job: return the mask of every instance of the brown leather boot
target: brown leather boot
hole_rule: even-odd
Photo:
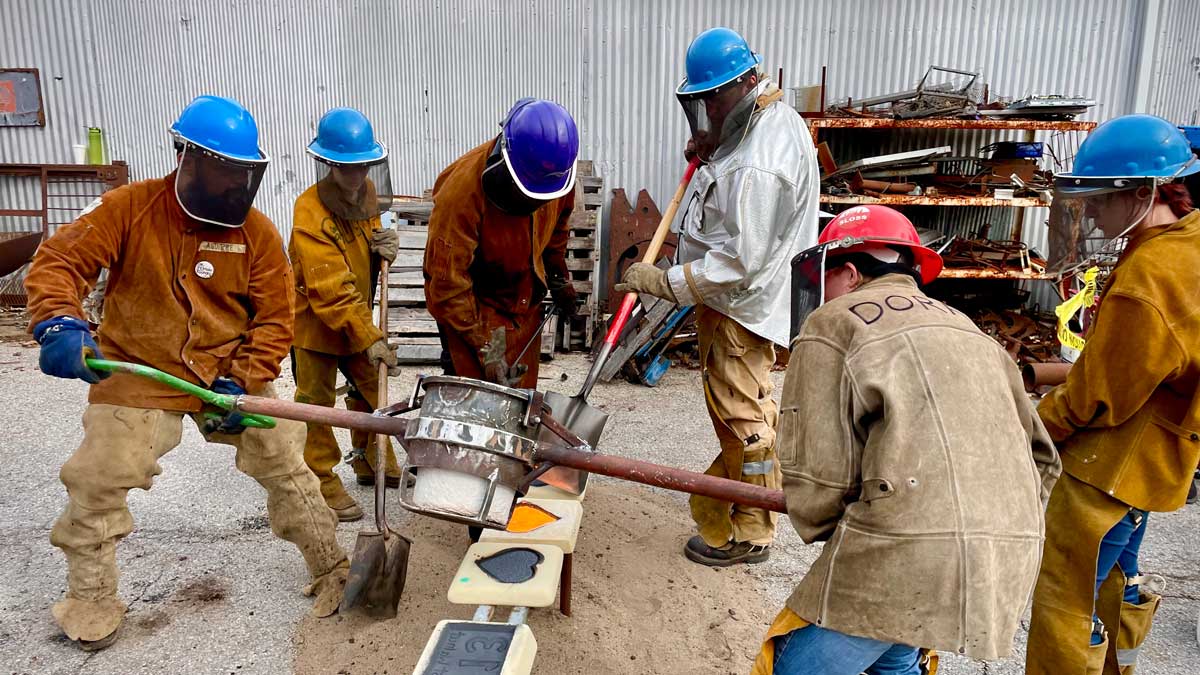
[[[348,522],[360,520],[365,515],[353,497],[348,494],[339,484],[333,495],[323,495],[327,504],[334,512],[340,522]]]
[[[717,567],[722,567],[745,563],[752,564],[766,561],[769,557],[769,546],[761,545],[754,545],[748,542],[729,542],[721,547],[712,547],[705,543],[702,537],[696,535],[689,539],[685,547],[684,553],[688,559],[701,564]]]

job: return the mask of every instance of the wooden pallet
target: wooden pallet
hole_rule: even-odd
[[[580,351],[590,349],[599,314],[599,305],[595,293],[598,276],[601,213],[604,197],[602,177],[594,175],[593,163],[589,160],[580,160],[577,166],[577,179],[574,209],[569,219],[570,234],[566,251],[566,261],[568,273],[581,302],[578,312],[575,316],[562,320],[558,341],[558,348],[564,351]]]

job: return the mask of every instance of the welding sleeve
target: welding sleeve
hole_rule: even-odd
[[[806,543],[825,540],[834,532],[851,494],[861,482],[860,473],[862,446],[855,435],[850,414],[852,407],[852,390],[850,378],[846,372],[844,350],[825,338],[802,336],[793,343],[789,366],[782,394],[779,431],[776,447],[783,476],[783,485],[789,516],[793,525]]]
[[[39,247],[25,281],[30,317],[30,328],[47,319],[63,315],[83,319],[82,301],[88,289],[95,284],[101,270],[110,266],[120,255],[132,217],[128,191],[119,189],[108,193],[85,209],[81,217],[69,225],[62,227]]]
[[[265,229],[265,236],[252,241],[255,256],[250,269],[248,295],[251,306],[248,329],[245,338],[234,352],[229,374],[248,391],[259,391],[278,377],[282,360],[287,356],[293,340],[294,322],[295,290],[292,270],[284,250],[282,238],[274,227]]]
[[[703,222],[698,232],[690,233],[709,247],[703,257],[671,268],[667,278],[680,305],[704,303],[705,299],[720,296],[736,297],[758,291],[752,287],[755,281],[773,277],[764,273],[770,266],[788,263],[777,260],[786,228],[791,227],[797,198],[795,186],[774,173],[750,167],[744,167],[715,180],[702,210]]]
[[[1085,347],[1069,372],[1065,383],[1052,390],[1039,404],[1037,411],[1053,439],[1058,442],[1065,441],[1082,428],[1111,428],[1121,425],[1141,409],[1160,385],[1186,366],[1186,353],[1160,310],[1146,300],[1111,289],[1106,295]]]
[[[483,349],[490,336],[481,317],[470,269],[474,262],[480,239],[483,216],[481,203],[471,199],[459,198],[453,193],[457,185],[446,185],[447,193],[439,194],[441,186],[435,186],[435,203],[430,217],[428,239],[424,262],[426,300],[429,312],[441,324],[456,332],[475,350]],[[461,181],[461,176],[452,176],[451,181]]]

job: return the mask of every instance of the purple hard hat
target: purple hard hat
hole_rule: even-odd
[[[516,102],[502,122],[502,149],[504,160],[517,187],[528,197],[540,200],[550,200],[563,196],[573,189],[575,181],[575,166],[579,150],[578,132],[575,122],[565,108],[551,101],[524,97]]]

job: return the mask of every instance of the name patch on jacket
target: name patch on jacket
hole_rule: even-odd
[[[942,313],[962,315],[959,311],[952,308],[939,301],[924,296],[914,295],[888,295],[882,302],[864,301],[853,305],[847,309],[867,325],[872,324],[880,319],[887,312],[905,312],[917,309],[928,311],[935,310]]]
[[[204,251],[227,253],[243,254],[247,251],[245,244],[237,243],[226,243],[205,241],[200,243],[199,250]]]

